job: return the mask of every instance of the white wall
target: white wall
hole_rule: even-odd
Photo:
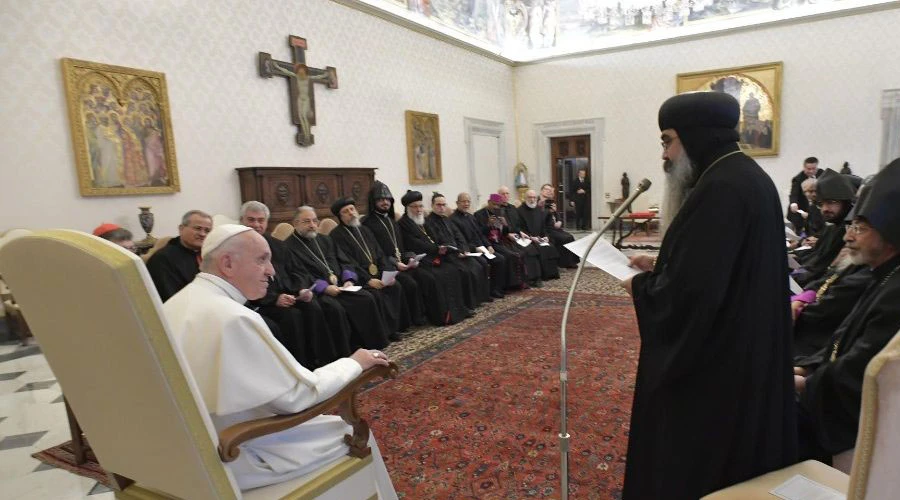
[[[421,186],[422,190],[441,189],[449,196],[468,189],[463,117],[475,117],[513,125],[512,68],[327,0],[208,0],[26,1],[0,0],[0,131],[0,231],[15,227],[67,227],[89,231],[103,220],[119,223],[144,237],[137,220],[138,206],[151,205],[156,216],[155,235],[173,234],[183,211],[196,208],[234,216],[240,203],[236,166],[378,167],[377,177],[388,184],[398,199],[408,188],[404,109],[437,113],[440,117],[444,182],[439,186]],[[83,198],[79,194],[59,59],[67,57],[166,73],[182,192],[168,195]],[[308,39],[307,63],[315,67],[336,66],[341,89],[330,91],[316,85],[317,126],[313,130],[317,144],[305,149],[295,145],[285,79],[261,79],[255,70],[258,51],[269,52],[278,60],[289,60],[288,33]],[[513,158],[514,136],[507,135],[507,150]]]
[[[772,177],[786,200],[790,177],[799,172],[803,158],[817,155],[823,167],[839,168],[845,159],[857,174],[872,174],[878,169],[881,131],[880,103],[882,89],[900,88],[900,66],[895,55],[900,43],[900,8],[885,11],[736,33],[703,39],[563,60],[515,68],[516,100],[519,116],[520,156],[528,165],[539,165],[533,131],[535,124],[586,118],[604,118],[605,126],[602,184],[613,199],[618,197],[622,172],[627,170],[634,186],[644,176],[655,184],[636,204],[636,210],[661,199],[662,177],[657,112],[661,103],[675,92],[676,74],[777,61],[785,63],[782,95],[780,155],[757,160]],[[538,172],[539,179],[549,179],[550,172]],[[595,209],[608,210],[605,203]]]

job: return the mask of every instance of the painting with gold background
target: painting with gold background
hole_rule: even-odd
[[[84,196],[100,196],[172,193],[180,191],[165,76],[161,73],[64,58],[62,64],[80,192]]]
[[[737,129],[740,135],[740,143],[743,150],[751,156],[776,156],[779,152],[781,88],[783,66],[781,62],[681,74],[677,74],[677,93],[693,91],[708,91],[728,93],[737,99],[741,108],[740,119]]]

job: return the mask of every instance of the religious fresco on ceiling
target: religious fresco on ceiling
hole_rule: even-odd
[[[842,3],[835,0],[373,0],[367,0],[371,4],[379,2],[396,6],[404,6],[410,11],[440,24],[504,49],[551,49],[576,51],[603,47],[604,41],[612,35],[637,35],[715,21],[721,21],[738,17],[745,18],[743,24],[754,24],[753,16],[769,13],[764,21],[771,21],[773,11],[777,18],[791,18],[805,15],[802,9],[811,10],[821,4]],[[674,30],[670,36],[678,36]]]

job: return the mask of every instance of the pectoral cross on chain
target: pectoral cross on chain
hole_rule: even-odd
[[[330,89],[338,89],[338,84],[336,68],[329,66],[324,69],[313,68],[306,65],[305,52],[307,45],[306,39],[291,34],[287,39],[292,52],[292,62],[286,62],[274,60],[269,53],[259,52],[258,57],[259,71],[260,77],[269,78],[276,76],[282,76],[288,78],[292,121],[298,128],[296,139],[300,146],[307,147],[315,142],[310,128],[316,124],[314,87],[315,83],[324,84]]]

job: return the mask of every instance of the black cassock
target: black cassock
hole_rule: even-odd
[[[548,214],[541,208],[531,208],[524,204],[518,207],[518,219],[521,226],[521,230],[531,236],[538,237],[549,237],[546,230],[546,226]],[[540,257],[542,273],[542,279],[554,279],[559,278],[559,263],[560,255],[557,249],[549,240],[545,246],[538,243],[532,243],[532,246],[536,245],[540,253]]]
[[[406,331],[410,325],[410,316],[405,297],[405,292],[402,284],[397,280],[393,285],[378,289],[371,288],[368,284],[370,279],[381,279],[383,271],[389,270],[387,260],[371,231],[365,226],[353,228],[341,223],[329,234],[333,241],[341,251],[338,255],[343,255],[349,259],[348,265],[352,266],[358,277],[357,284],[362,286],[372,294],[378,302],[390,334]],[[375,266],[373,275],[370,268],[371,264]]]
[[[438,248],[424,226],[419,226],[404,213],[398,224],[403,245],[406,249],[417,254],[425,254],[420,263],[420,268],[434,276],[437,284],[433,298],[426,297],[426,305],[429,309],[429,318],[431,314],[432,301],[436,301],[442,308],[444,319],[441,324],[454,324],[470,316],[470,308],[466,306],[466,302],[461,274],[458,268],[444,261],[443,256],[438,256]],[[428,293],[430,289],[423,289],[423,293]]]
[[[720,157],[738,149],[736,143],[712,152],[719,162],[707,169],[683,204],[664,237],[655,269],[633,277],[633,300],[642,339],[630,428],[623,499],[696,499],[708,493],[796,462],[797,452],[796,417],[792,371],[788,274],[780,199],[772,180],[752,159],[741,153]]]
[[[550,199],[546,199],[542,202],[547,215],[545,222],[546,233],[552,243],[559,253],[559,259],[558,263],[559,267],[575,268],[580,261],[580,257],[576,255],[565,247],[565,245],[575,240],[574,236],[563,229],[554,226],[559,220],[557,216],[555,200]]]
[[[329,283],[331,274],[337,278],[337,286],[341,286],[346,281],[356,277],[352,270],[338,263],[348,261],[346,257],[339,259],[337,254],[338,250],[331,239],[326,235],[319,234],[316,238],[307,241],[295,232],[285,241],[298,263],[302,264],[313,280],[312,288],[318,299],[322,301],[323,309],[327,306],[333,309],[339,307],[344,311],[351,327],[351,348],[360,347],[379,349],[388,345],[388,330],[375,298],[364,289],[357,292],[342,292],[333,297],[322,292]]]
[[[478,223],[472,214],[455,210],[450,219],[456,226],[467,243],[469,248],[473,250],[481,245],[486,248],[493,248],[493,244],[487,240],[481,230]],[[508,271],[506,257],[494,249],[493,259],[486,259],[489,266],[489,273],[492,291],[501,293],[505,290],[508,280]]]
[[[837,256],[844,244],[845,225],[841,221],[836,224],[828,224],[821,234],[814,249],[797,260],[802,264],[804,272],[794,274],[794,278],[800,286],[805,286],[809,283],[822,277],[828,268]]]
[[[265,297],[247,303],[254,306],[261,315],[278,323],[280,332],[276,336],[304,367],[314,369],[351,354],[349,343],[350,335],[350,326],[342,310],[324,310],[319,299],[314,297],[310,302],[296,301],[292,307],[281,307],[276,304],[280,294],[298,295],[299,290],[310,287],[313,280],[301,265],[296,262],[293,255],[284,242],[267,234],[263,234],[272,252],[272,263],[276,273],[270,282]]]
[[[473,215],[486,240],[490,242],[496,252],[504,257],[507,265],[507,288],[520,288],[525,286],[525,282],[539,275],[539,263],[536,257],[530,260],[526,254],[525,249],[508,240],[509,226],[500,209],[493,213],[488,207],[476,211]],[[527,261],[535,264],[534,270],[537,274],[533,277],[528,277],[528,268]]]
[[[522,248],[526,259],[526,268],[529,280],[540,280],[544,275],[542,264],[544,256],[536,244],[531,244]],[[510,233],[517,234],[525,231],[522,220],[516,207],[510,204],[506,204],[500,207],[500,212],[508,223]]]
[[[806,305],[794,323],[793,353],[795,360],[802,359],[815,353],[825,346],[834,333],[853,308],[860,296],[868,286],[872,279],[872,272],[866,265],[851,265],[839,271],[828,273],[821,279],[809,284],[805,289],[815,291],[819,296],[816,301]]]
[[[797,364],[808,369],[811,373],[806,379],[806,385],[799,402],[800,412],[801,459],[811,456],[833,455],[854,447],[858,430],[864,373],[869,362],[894,336],[900,328],[900,256],[896,256],[872,271],[872,280],[850,313],[840,325],[824,348]],[[816,443],[812,455],[803,445],[810,442]]]
[[[430,227],[436,243],[440,245],[449,245],[458,249],[447,253],[447,257],[463,271],[468,278],[474,299],[473,305],[477,306],[490,299],[489,267],[484,257],[460,257],[459,253],[468,252],[468,243],[457,227],[446,217],[431,213],[426,219],[425,225]]]
[[[428,321],[425,315],[427,310],[428,317],[434,325],[442,325],[445,316],[442,312],[442,308],[436,301],[427,308],[423,297],[430,297],[434,295],[433,289],[437,287],[437,282],[431,274],[416,268],[397,273],[397,279],[403,287],[404,293],[412,324],[417,325],[424,325]],[[395,220],[385,214],[380,214],[370,207],[370,214],[363,217],[362,224],[370,229],[387,260],[387,270],[396,270],[396,264],[400,262],[407,264],[416,254],[404,251],[399,228]]]
[[[167,244],[152,255],[146,264],[149,273],[160,296],[162,302],[166,301],[194,279],[199,272],[200,255],[199,251],[194,251],[183,246],[178,237],[173,237]]]

